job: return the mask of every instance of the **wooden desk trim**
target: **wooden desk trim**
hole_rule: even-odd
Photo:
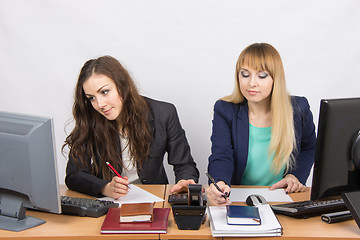
[[[97,239],[229,239],[233,240],[238,239],[248,239],[254,240],[254,238],[213,238],[211,232],[208,219],[198,230],[178,230],[171,211],[169,217],[169,221],[167,234],[100,234],[100,230],[104,217],[96,218],[84,218],[73,216],[52,214],[34,211],[27,211],[28,215],[44,219],[48,222],[32,229],[19,232],[13,232],[0,230],[0,239],[8,239],[12,240],[23,239],[37,240],[64,239],[84,239],[88,240]],[[349,240],[360,239],[360,230],[354,220],[333,224],[329,224],[321,222],[319,216],[306,219],[296,219],[285,216],[277,215],[278,218],[284,229],[283,235],[280,239],[292,240],[299,239],[314,239],[318,240],[327,239],[340,239]],[[156,207],[171,207],[166,200],[172,185],[138,185],[151,193],[157,192],[155,195],[164,199],[167,202],[160,202],[156,203]],[[309,188],[306,192],[289,194],[291,198],[296,201],[306,200],[310,198],[310,192]],[[61,194],[76,197],[91,197],[86,195],[67,190],[65,186],[61,186]],[[274,240],[274,236],[270,238],[260,238],[265,239]],[[63,229],[62,225],[67,225]]]

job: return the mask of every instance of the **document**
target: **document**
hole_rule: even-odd
[[[267,188],[231,188],[230,201],[233,202],[245,202],[247,197],[252,194],[257,194],[263,196],[267,202],[293,202],[293,201],[288,194],[286,194],[284,189],[279,189],[271,190],[271,191]]]
[[[246,225],[231,225],[227,224],[226,215],[227,214],[225,206],[209,206],[208,209],[210,224],[211,229],[213,237],[254,237],[277,236],[282,236],[282,228],[278,220],[272,210],[269,204],[257,206],[259,210],[261,221],[261,225],[254,225],[250,226]]]
[[[100,200],[105,200],[112,201],[116,203],[119,203],[119,208],[124,203],[132,203],[159,202],[164,201],[164,199],[162,199],[144,190],[143,189],[132,184],[129,184],[130,188],[131,188],[128,193],[125,197],[122,197],[117,200],[112,199],[114,198],[107,197],[101,198],[97,198]]]

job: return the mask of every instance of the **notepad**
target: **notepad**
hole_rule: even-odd
[[[125,203],[121,205],[120,218],[120,222],[152,222],[153,213],[154,203]]]
[[[226,208],[227,215],[226,216],[227,220],[227,224],[234,225],[260,225],[261,221],[259,211],[257,207],[249,206],[243,206],[227,205]]]

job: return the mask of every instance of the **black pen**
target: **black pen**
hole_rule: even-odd
[[[217,189],[219,191],[224,194],[222,195],[225,199],[226,201],[227,199],[227,198],[224,193],[219,187],[216,183],[214,179],[212,178],[210,174],[206,173],[207,176]]]

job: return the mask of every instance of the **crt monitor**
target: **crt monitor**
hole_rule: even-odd
[[[61,206],[58,183],[57,168],[54,146],[52,119],[13,113],[0,112],[0,229],[15,231],[21,231],[44,223],[45,221],[34,217],[26,216],[25,213],[27,208],[56,213],[61,213]]]
[[[311,200],[318,200],[327,197],[340,195],[344,192],[356,191],[360,189],[360,98],[345,98],[343,99],[323,99],[320,103],[320,108],[316,148],[313,176],[311,195]]]

